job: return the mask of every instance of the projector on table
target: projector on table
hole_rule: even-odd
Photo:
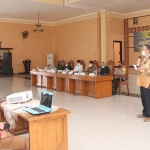
[[[32,91],[26,91],[22,92],[14,93],[6,97],[7,103],[14,103],[25,102],[33,98],[33,96]]]

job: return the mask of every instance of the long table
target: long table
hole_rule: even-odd
[[[38,86],[45,87],[49,89],[55,89],[58,91],[63,91],[67,92],[71,94],[80,94],[83,96],[89,96],[93,97],[97,99],[99,98],[108,97],[112,95],[112,85],[113,75],[106,75],[100,76],[102,75],[94,76],[95,77],[86,75],[84,76],[78,75],[74,75],[58,73],[37,72],[30,72],[31,76],[31,85],[34,86]]]

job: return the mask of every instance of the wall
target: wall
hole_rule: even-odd
[[[49,53],[53,53],[53,27],[51,26],[41,26],[43,27],[45,31],[42,33],[34,33],[33,30],[35,27],[35,25],[14,23],[8,23],[0,22],[0,41],[2,41],[2,47],[9,47],[13,48],[12,53],[12,58],[13,72],[16,73],[20,72],[24,72],[24,67],[22,61],[28,59],[32,60],[31,65],[31,69],[36,68],[37,64],[38,64],[40,68],[43,68],[46,64],[46,54]],[[25,31],[26,29],[29,33],[29,37],[23,40],[22,35],[22,31]]]
[[[123,18],[119,18],[109,17],[108,20],[108,60],[114,60],[114,54],[113,45],[113,41],[122,41],[122,59],[124,59],[124,20]]]
[[[130,36],[129,39],[129,65],[131,66],[137,62],[137,59],[140,55],[141,57],[141,52],[134,52],[134,34],[132,33],[127,34]],[[150,25],[150,16],[146,16],[142,17],[138,17],[138,25],[133,25],[133,18],[128,19],[128,28],[132,28],[137,27],[146,26]],[[143,31],[138,31],[141,32]]]
[[[100,61],[100,18],[98,17],[94,18],[78,21],[61,25],[58,25],[54,27],[54,47],[56,61],[55,62],[58,60],[63,60],[67,61],[72,59],[76,64],[76,60],[79,59],[83,59],[85,62],[87,68],[89,60],[95,60]]]

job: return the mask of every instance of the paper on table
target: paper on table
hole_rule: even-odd
[[[133,65],[134,69],[137,70],[137,66],[135,65]]]

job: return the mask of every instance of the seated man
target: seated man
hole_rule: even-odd
[[[107,65],[106,67],[104,62],[101,62],[100,69],[101,67],[100,74],[103,75],[111,73],[110,72],[110,70],[108,66]]]
[[[73,71],[76,72],[82,72],[83,70],[83,66],[81,65],[81,61],[79,60],[77,60],[77,64],[74,69]]]
[[[125,73],[123,68],[122,63],[120,60],[118,63],[118,69],[117,67],[114,73],[115,79],[114,77],[113,84],[113,93],[111,94],[115,95],[117,90],[119,86],[120,78],[121,76],[121,81],[125,81]]]
[[[2,122],[0,124],[0,148],[5,149],[21,150],[29,150],[29,142],[24,138],[17,136],[12,135],[11,133],[5,130],[3,130],[4,128],[4,124],[6,123]]]
[[[89,67],[86,72],[89,74],[90,73],[95,73],[96,69],[97,68],[93,65],[93,61],[89,61]]]
[[[57,70],[64,70],[65,68],[59,60],[57,63],[56,69],[57,67]]]
[[[65,68],[66,72],[68,70],[72,70],[72,68],[69,61],[68,63],[67,61]]]

